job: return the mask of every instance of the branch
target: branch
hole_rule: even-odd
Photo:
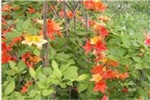
[[[52,5],[54,9],[52,9],[52,13],[57,17],[60,19],[61,19],[57,13],[57,10],[56,10],[54,5],[51,1],[50,5],[51,3],[51,7]]]
[[[46,39],[48,41],[47,30],[47,1],[46,0],[44,1],[43,10],[43,22],[44,26],[43,24],[44,34],[44,39]],[[44,59],[43,63],[44,61],[44,66],[47,67],[49,66],[49,54],[48,56],[49,52],[49,46],[48,42],[47,42],[44,46]]]
[[[70,6],[64,1],[63,2],[65,5],[66,6],[70,9],[72,13],[74,12]]]
[[[67,3],[64,1],[63,2],[63,8],[65,20],[65,24],[66,28],[65,31],[66,29],[66,35],[65,33],[66,37],[68,37],[68,33],[69,25],[67,17],[66,6]]]
[[[86,12],[85,17],[86,28],[86,32],[88,32],[89,27],[88,20],[88,14]]]

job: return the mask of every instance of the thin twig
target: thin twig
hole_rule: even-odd
[[[68,2],[67,4],[64,0],[63,2],[65,5],[66,6],[70,9],[72,13],[74,12],[70,6],[68,4]]]
[[[71,93],[72,87],[69,87],[69,100],[71,100],[72,96],[71,98]]]
[[[43,22],[44,26],[43,24],[44,29],[43,27],[44,31],[44,37],[48,42],[47,30],[47,1],[46,0],[44,1],[43,10]],[[49,52],[49,43],[47,42],[44,46],[45,47],[44,50],[45,51],[44,54],[44,60],[43,63],[44,61],[44,66],[47,67],[49,66],[49,54],[48,56]]]
[[[53,14],[58,18],[61,19],[57,13],[57,9],[56,11],[54,4],[51,2],[50,4],[52,5],[54,9],[52,9]]]
[[[68,37],[68,33],[69,25],[67,16],[66,7],[66,3],[67,2],[63,1],[63,8],[65,20],[66,31],[66,35],[65,33],[66,37]]]
[[[88,32],[89,27],[88,20],[88,14],[86,12],[85,17],[86,28],[86,32]]]

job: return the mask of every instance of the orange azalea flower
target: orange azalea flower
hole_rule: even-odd
[[[12,6],[10,4],[6,4],[2,6],[2,12],[5,12],[10,11],[10,10]]]
[[[6,19],[5,21],[2,17],[2,26],[6,26],[7,24]],[[3,31],[3,30],[2,29],[2,31]]]
[[[11,60],[12,56],[6,52],[4,53],[3,51],[2,56],[2,64],[7,63]]]
[[[105,64],[106,60],[107,62],[106,54],[103,52],[97,55],[95,50],[94,52],[93,50],[93,54],[97,56],[96,57],[95,62],[101,62]]]
[[[68,18],[70,19],[74,17],[74,15],[72,11],[67,11],[66,13]],[[59,16],[63,18],[64,16],[64,11],[62,9],[59,13]],[[77,11],[74,13],[78,14],[81,13]]]
[[[128,88],[126,87],[125,86],[122,90],[122,92],[127,93],[128,92]]]
[[[91,10],[95,9],[94,8],[95,3],[93,1],[85,0],[83,3],[86,9]]]
[[[106,44],[104,43],[100,40],[98,40],[94,46],[95,51],[96,49],[96,54],[102,53],[101,52],[106,50],[107,48],[106,49]]]
[[[124,80],[129,77],[129,73],[128,72],[124,72],[126,73],[119,74],[119,78],[122,80]]]
[[[92,26],[96,24],[96,22],[92,20],[88,20],[89,26]]]
[[[3,42],[2,45],[2,52],[4,53],[8,51],[11,51],[12,49],[10,46],[6,46],[6,42]]]
[[[32,67],[33,68],[35,64],[36,64],[40,61],[41,61],[40,57],[37,56],[32,54],[33,53],[27,52],[25,53],[27,54],[22,55],[22,60],[24,61],[28,68],[29,66],[29,68]]]
[[[102,12],[108,7],[102,2],[100,1],[102,0],[90,0],[92,1],[88,0],[84,0],[83,5],[84,3],[85,8],[89,10],[94,10]]]
[[[7,33],[12,31],[11,28],[7,28],[7,29],[2,30],[2,36],[5,36]]]
[[[86,54],[92,50],[92,46],[88,40],[87,39],[85,46],[83,46],[84,51],[85,49],[85,54]]]
[[[109,96],[108,98],[105,94],[101,100],[108,100],[109,98]]]
[[[25,85],[26,87],[30,87],[28,86],[32,85],[33,82],[32,81],[28,81]]]
[[[99,39],[99,37],[98,36],[94,36],[94,37],[90,39],[90,43],[92,44],[96,44],[96,43]]]
[[[99,74],[94,74],[93,76],[92,74],[92,79],[89,80],[92,81],[98,82],[102,80],[102,76]]]
[[[68,11],[67,14],[67,16],[69,19],[73,18],[74,14],[70,11]]]
[[[118,78],[119,78],[120,74],[118,71],[114,71],[115,77]]]
[[[95,83],[94,91],[99,91],[103,93],[105,93],[105,92],[108,87],[106,86],[106,82],[104,81],[99,81],[101,82]]]
[[[17,38],[13,38],[12,43],[11,41],[10,46],[12,46],[16,44],[17,43],[22,41],[22,37],[15,37]]]
[[[21,92],[24,93],[28,91],[29,86],[31,86],[33,82],[31,81],[29,81],[22,87]]]
[[[108,66],[117,67],[119,64],[117,61],[111,60],[109,59],[106,63]]]
[[[42,60],[37,56],[35,55],[31,56],[30,56],[29,60],[36,64],[37,63]]]
[[[101,36],[105,38],[109,33],[107,29],[103,26],[102,25],[99,31],[99,34],[103,35]]]
[[[103,74],[103,78],[106,79],[110,79],[115,78],[115,75],[113,70],[109,70],[107,71]]]
[[[35,9],[31,8],[28,8],[29,13],[35,13]]]
[[[102,22],[110,21],[110,18],[106,16],[99,16],[99,18],[97,19],[104,21]]]
[[[25,86],[23,86],[21,90],[22,94],[23,93],[27,92],[28,88]]]
[[[94,6],[95,4],[95,10],[102,12],[108,7],[102,2],[100,0],[99,2],[95,2]]]
[[[55,22],[56,21],[54,21],[50,19],[49,18],[47,25],[47,29],[48,35],[52,40],[56,39],[54,37],[55,32],[56,33],[60,36],[62,36],[62,33],[59,31],[63,28],[59,26],[61,25],[60,24]]]
[[[150,46],[150,32],[146,34],[146,38],[144,42],[147,46]]]
[[[90,72],[94,74],[98,74],[98,73],[102,75],[104,73],[103,69],[104,67],[100,65],[98,66],[94,66],[92,70]]]
[[[59,11],[58,15],[63,18],[64,16],[64,11],[62,10],[60,11]]]

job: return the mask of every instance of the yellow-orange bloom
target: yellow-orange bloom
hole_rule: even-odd
[[[102,22],[110,21],[111,19],[109,17],[105,16],[101,16],[97,19],[104,21]]]
[[[94,37],[90,39],[90,43],[92,44],[96,44],[96,43],[98,40],[98,36],[94,36]]]
[[[93,76],[92,74],[92,79],[89,80],[92,81],[98,82],[102,80],[102,76],[99,74],[94,74]]]
[[[35,45],[40,49],[42,49],[42,45],[46,43],[48,41],[42,38],[44,37],[42,35],[38,36],[37,35],[31,36],[33,35],[27,35],[26,37],[25,35],[25,40],[21,42],[23,43],[21,44],[26,44],[30,46],[33,44]]]

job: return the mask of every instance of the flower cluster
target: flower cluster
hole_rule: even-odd
[[[47,32],[50,39],[54,40],[55,38],[54,36],[56,32],[57,34],[58,35],[62,37],[63,36],[61,32],[62,27],[60,27],[60,23],[56,23],[54,20],[50,19],[48,19],[47,24]]]
[[[29,81],[22,87],[21,92],[23,93],[27,92],[29,87],[34,83],[31,81]]]
[[[93,60],[95,61],[95,65],[93,66],[91,70],[92,78],[91,77],[90,81],[94,81],[95,85],[94,89],[92,90],[97,91],[99,91],[104,94],[102,100],[108,100],[109,97],[106,94],[106,90],[108,90],[107,81],[107,80],[118,79],[124,80],[125,79],[129,77],[129,76],[128,72],[124,72],[122,73],[117,70],[117,68],[119,65],[120,64],[116,61],[109,59],[105,53],[105,52],[107,49],[106,42],[105,44],[105,39],[109,34],[109,32],[105,26],[105,22],[110,20],[111,19],[106,16],[101,16],[97,19],[102,21],[99,23],[93,20],[88,20],[88,25],[89,23],[90,28],[94,30],[95,34],[92,38],[88,39],[83,47],[84,51],[85,49],[85,54],[91,53],[96,57]],[[85,1],[84,4],[87,9],[94,10],[94,9],[96,10],[103,11],[106,6],[100,1]],[[101,6],[98,10],[98,7],[100,4]],[[95,6],[92,6],[93,5]]]
[[[30,35],[26,35],[25,38],[25,40],[21,42],[23,43],[21,44],[26,44],[30,46],[33,44],[35,45],[40,49],[42,49],[42,45],[46,43],[48,41],[44,39],[43,38],[42,34],[41,36],[36,35],[34,36]]]
[[[26,52],[26,53],[22,55],[22,57],[23,63],[24,61],[27,66],[27,67],[31,68],[29,67],[33,68],[35,64],[36,64],[41,60],[40,57],[35,55],[30,52]]]
[[[102,0],[84,0],[83,5],[84,3],[85,8],[89,10],[93,10],[102,12],[108,7],[102,2],[100,1]]]
[[[11,61],[12,57],[9,53],[9,51],[11,51],[12,50],[10,46],[7,46],[5,42],[3,42],[2,45],[2,64],[9,62],[10,59]]]

